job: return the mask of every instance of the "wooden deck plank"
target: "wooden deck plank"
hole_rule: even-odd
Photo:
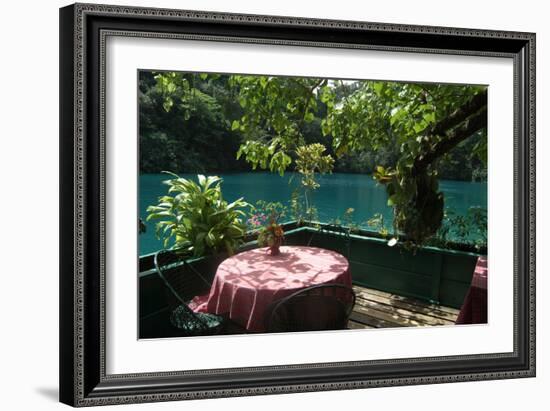
[[[373,328],[384,328],[397,327],[401,327],[401,325],[389,322],[379,318],[374,317],[358,311],[354,310],[350,316],[350,320],[359,323],[364,324]]]
[[[374,295],[378,296],[395,301],[396,301],[419,307],[432,309],[436,312],[449,313],[447,314],[458,315],[459,310],[454,308],[435,304],[433,304],[412,298],[398,295],[374,289],[354,285],[353,288],[356,293],[366,292],[368,296],[369,295]]]
[[[446,321],[454,322],[457,318],[457,314],[453,314],[445,312],[425,306],[415,305],[395,299],[390,299],[373,294],[363,292],[357,296],[363,300],[370,301],[376,303],[384,304],[400,309],[402,309],[416,313],[439,319]]]
[[[354,308],[354,311],[379,319],[386,321],[388,323],[393,324],[393,326],[422,326],[426,324],[415,319],[408,318],[384,311],[379,310],[364,306],[357,302]]]
[[[375,327],[364,324],[351,320],[349,320],[348,323],[348,329],[368,329],[375,328]]]
[[[348,327],[353,329],[366,328],[385,328],[392,327],[452,325],[455,321],[459,311],[451,308],[427,303],[409,298],[399,296],[384,292],[354,285],[353,287],[357,297],[355,306],[351,315]]]
[[[404,309],[396,306],[384,304],[360,298],[356,300],[356,305],[358,304],[362,307],[376,310],[384,313],[390,316],[397,321],[406,325],[410,322],[413,325],[450,325],[454,324],[454,321],[447,320]]]
[[[437,311],[458,315],[459,310],[454,308],[431,303],[421,300],[410,297],[394,294],[375,289],[354,285],[353,288],[357,291],[364,291],[371,295],[375,295],[397,301],[399,301],[416,306],[423,307],[427,307]]]
[[[383,296],[373,290],[367,289],[362,287],[354,286],[354,290],[358,299],[360,298],[375,302],[389,305],[411,311],[416,312],[445,320],[454,322],[459,312],[457,311],[453,313],[439,309],[438,306],[432,304],[424,303],[417,301],[413,303],[405,301],[399,298],[391,298],[387,296]]]

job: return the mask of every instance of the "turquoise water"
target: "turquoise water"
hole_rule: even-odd
[[[387,206],[387,197],[384,187],[377,185],[371,175],[357,174],[334,173],[319,178],[320,187],[313,195],[313,205],[318,209],[319,221],[330,221],[341,217],[349,207],[354,209],[354,223],[364,226],[366,221],[376,213],[382,214],[387,223],[391,225],[392,217],[392,209]],[[286,204],[295,188],[299,185],[299,177],[292,173],[286,173],[283,177],[270,173],[259,172],[255,173],[237,173],[223,175],[222,191],[225,199],[229,201],[242,197],[251,204],[259,200],[276,201]],[[469,207],[476,206],[487,208],[487,183],[440,180],[440,187],[445,196],[445,205],[459,214],[465,214]],[[156,204],[159,196],[166,194],[167,186],[161,183],[170,177],[164,174],[141,174],[139,180],[139,215],[144,220],[147,215],[146,210],[149,205]],[[162,248],[162,244],[155,236],[154,222],[147,222],[147,231],[140,235],[140,256]],[[196,178],[194,174],[182,174],[181,177]]]

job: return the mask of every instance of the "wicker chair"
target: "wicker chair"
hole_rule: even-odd
[[[352,288],[339,284],[323,284],[309,287],[294,293],[271,304],[266,311],[265,326],[267,332],[290,332],[346,329],[348,320],[354,305],[356,297]]]
[[[213,314],[203,313],[196,313],[189,308],[188,304],[195,296],[207,293],[211,284],[196,270],[190,265],[185,262],[177,252],[169,250],[161,250],[154,255],[154,265],[157,273],[164,283],[166,287],[168,304],[170,311],[170,323],[179,330],[178,334],[182,336],[187,336],[210,335],[217,334],[223,329],[224,321],[222,317]]]

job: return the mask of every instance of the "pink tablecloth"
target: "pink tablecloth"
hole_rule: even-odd
[[[455,324],[480,324],[487,323],[487,280],[488,276],[487,261],[487,257],[479,257],[473,274],[472,281]]]
[[[328,283],[336,283],[351,286],[351,278],[348,261],[345,257],[333,251],[314,247],[290,246],[282,246],[280,255],[276,256],[269,255],[266,248],[260,248],[238,254],[223,261],[218,268],[209,295],[202,298],[196,298],[190,306],[196,311],[227,315],[234,321],[251,331],[262,331],[264,327],[264,313],[270,303],[309,286]]]

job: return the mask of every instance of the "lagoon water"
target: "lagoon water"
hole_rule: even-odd
[[[371,175],[358,174],[335,173],[319,177],[320,188],[313,193],[313,205],[317,208],[320,221],[332,221],[343,216],[348,208],[354,208],[353,219],[356,224],[366,227],[366,221],[378,212],[383,215],[387,225],[391,226],[392,210],[387,204],[387,196],[384,187],[376,184]],[[282,178],[277,174],[265,172],[256,172],[252,173],[242,173],[222,174],[223,181],[221,186],[224,199],[232,201],[240,197],[253,204],[258,200],[277,201],[287,205],[292,193],[300,185],[299,176],[294,173],[286,173]],[[469,207],[477,206],[487,208],[487,183],[441,180],[440,187],[445,197],[445,206],[460,214],[465,214]],[[147,215],[146,210],[148,206],[157,203],[158,197],[166,194],[168,187],[161,182],[170,178],[165,174],[142,174],[139,178],[139,215],[144,221]],[[155,236],[154,221],[147,222],[147,231],[140,235],[140,255],[151,253],[163,247]],[[185,178],[196,178],[195,174],[180,174]]]

